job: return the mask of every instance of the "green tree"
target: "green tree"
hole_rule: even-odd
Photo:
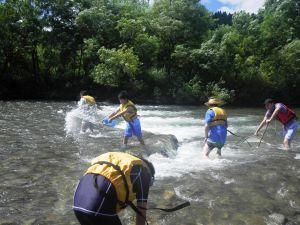
[[[138,71],[139,65],[139,59],[134,53],[132,48],[128,48],[125,44],[118,49],[106,49],[105,47],[101,47],[98,52],[100,63],[93,69],[92,75],[95,81],[100,84],[105,85],[112,87],[119,87],[123,88],[129,83],[135,80]]]

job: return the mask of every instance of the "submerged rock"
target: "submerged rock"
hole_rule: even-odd
[[[141,156],[148,156],[152,154],[157,153],[167,157],[175,155],[178,147],[178,141],[174,135],[153,134],[153,133],[143,131],[143,138],[147,147],[142,147],[135,136],[129,139],[127,148],[122,148],[123,129],[114,128],[102,125],[99,125],[94,133],[88,133],[81,134],[77,132],[72,133],[71,137],[75,139],[79,146],[80,154],[90,155],[93,157],[102,153],[110,151],[122,151]]]
[[[269,214],[268,225],[284,225],[286,221],[286,219],[284,215],[278,213],[274,213],[270,215]]]

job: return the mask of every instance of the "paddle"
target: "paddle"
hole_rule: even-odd
[[[102,124],[110,127],[113,127],[117,125],[117,121],[115,120],[113,120],[109,122],[109,121],[108,117],[106,117],[102,120]]]

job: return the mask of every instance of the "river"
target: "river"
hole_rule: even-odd
[[[139,113],[146,143],[149,147],[147,152],[141,151],[135,138],[129,141],[130,151],[147,155],[156,168],[156,181],[150,191],[149,206],[170,207],[188,200],[192,206],[173,213],[166,213],[158,211],[148,211],[148,224],[171,225],[274,225],[281,224],[300,225],[300,144],[299,131],[290,151],[283,151],[279,123],[271,123],[261,146],[257,148],[259,139],[254,137],[249,138],[247,143],[239,143],[242,139],[229,134],[227,144],[223,149],[221,158],[216,157],[215,151],[211,153],[211,159],[206,159],[201,156],[204,136],[203,127],[203,119],[206,107],[160,106],[152,106],[138,105]],[[121,119],[115,129],[97,124],[95,133],[79,134],[80,120],[75,118],[80,117],[75,102],[44,102],[16,101],[6,102],[0,101],[0,166],[1,170],[0,201],[0,225],[15,224],[54,224],[59,225],[78,224],[72,210],[73,193],[77,183],[92,158],[107,151],[120,149],[123,124]],[[229,115],[229,130],[241,136],[248,136],[252,134],[265,113],[264,109],[242,108],[226,108]],[[98,117],[92,122],[97,123],[118,106],[106,103],[99,103]],[[134,224],[134,213],[129,209],[125,209],[120,216],[123,224]]]

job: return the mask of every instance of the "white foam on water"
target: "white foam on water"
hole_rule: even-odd
[[[110,137],[106,135],[101,133],[96,134],[92,133],[87,136],[94,138],[105,137]]]
[[[149,116],[153,116],[167,118],[167,117],[169,118],[176,117],[185,116],[189,113],[192,113],[189,111],[181,111],[183,110],[177,111],[159,110],[140,110],[139,109],[138,114],[143,117]]]
[[[95,124],[99,124],[100,122],[100,118],[102,117],[99,110],[88,111],[88,112],[83,110],[79,108],[75,108],[68,112],[66,113],[65,120],[65,130],[68,136],[70,134],[78,133],[80,132],[81,126],[83,120]]]
[[[185,174],[190,172],[201,171],[210,168],[220,168],[231,163],[233,161],[228,159],[215,157],[213,156],[217,153],[212,152],[210,156],[213,159],[207,159],[202,153],[203,144],[200,141],[190,142],[191,143],[184,144],[178,148],[177,154],[175,158],[168,158],[163,156],[159,154],[154,154],[149,157],[149,160],[153,163],[156,170],[156,177],[159,179],[165,177],[178,177]]]
[[[230,184],[235,182],[236,181],[232,178],[233,179],[229,179],[225,177],[220,176],[219,174],[213,173],[212,172],[211,176],[218,181],[220,181],[224,183],[225,184]]]
[[[67,112],[65,119],[65,130],[67,134],[67,135],[72,133],[79,132],[81,127],[82,117],[83,117],[82,114],[81,110],[78,109],[74,109],[69,112]]]
[[[278,191],[277,189],[277,196],[281,198],[282,198],[286,197],[288,193],[288,189],[287,189],[285,184],[283,183],[282,183],[280,188],[279,189]]]
[[[141,120],[142,129],[153,133],[162,134],[171,134],[175,135],[178,140],[179,141],[188,140],[192,139],[196,137],[204,137],[203,122],[199,119],[195,119],[191,117],[186,117],[180,116],[182,117],[175,117],[177,118],[172,117],[168,118],[168,117],[164,118],[160,117],[142,117]]]
[[[300,159],[300,154],[296,154],[295,159]]]
[[[192,198],[185,195],[180,191],[183,189],[184,189],[184,185],[174,188],[174,191],[177,196],[183,200],[190,202],[202,202],[202,199],[198,197],[195,198],[195,197]]]

